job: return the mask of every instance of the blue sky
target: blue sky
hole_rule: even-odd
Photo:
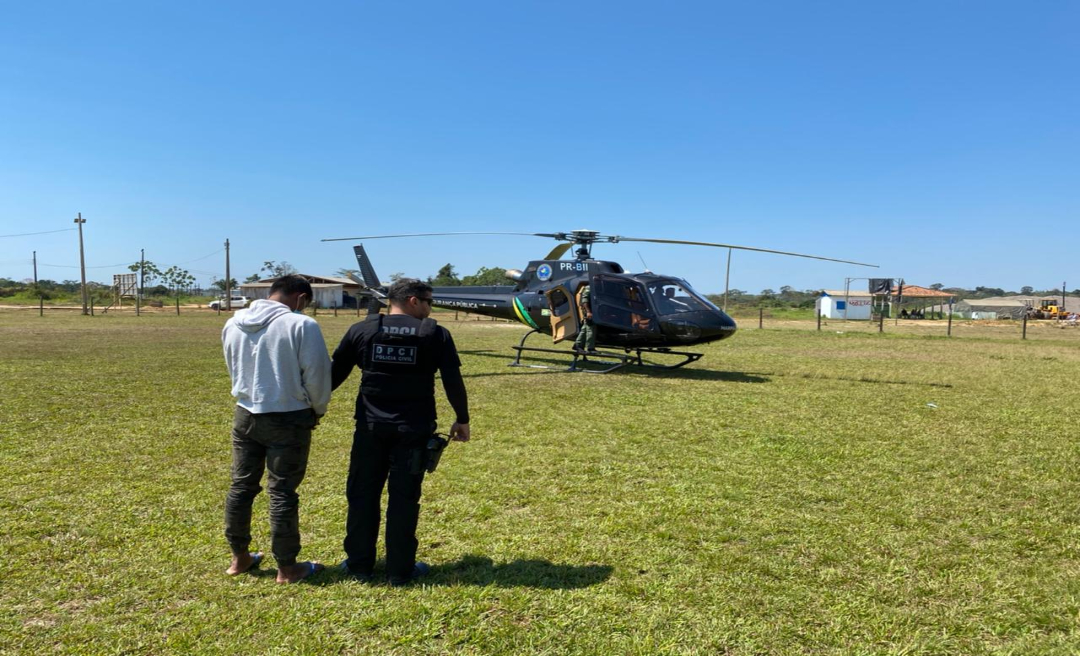
[[[65,229],[83,212],[90,279],[108,280],[143,249],[159,265],[183,264],[204,281],[223,274],[223,241],[231,239],[234,277],[256,273],[264,260],[286,260],[304,272],[328,274],[354,264],[349,243],[320,243],[324,237],[428,231],[564,231],[587,227],[607,234],[725,242],[879,263],[880,270],[736,251],[730,285],[743,290],[841,288],[845,277],[896,276],[923,285],[1079,288],[1080,176],[1079,4],[1072,2],[465,2],[234,3],[226,2],[8,3],[0,21],[0,236]],[[482,266],[520,267],[546,253],[555,243],[528,237],[456,237],[373,241],[367,247],[380,274],[430,275],[448,261],[467,274]],[[623,243],[596,247],[595,256],[686,278],[704,292],[722,291],[725,250]],[[78,278],[76,232],[0,238],[0,277],[29,278],[31,252],[37,249],[41,278]]]

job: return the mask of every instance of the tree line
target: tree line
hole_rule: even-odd
[[[176,265],[163,270],[151,260],[129,265],[128,270],[141,275],[143,296],[177,296],[195,291],[195,277],[188,271]],[[821,293],[820,289],[797,290],[790,286],[781,286],[778,291],[768,288],[756,293],[738,289],[730,289],[727,296],[727,306],[743,307],[812,308]],[[499,267],[480,267],[475,274],[461,276],[452,263],[447,263],[425,279],[430,284],[438,287],[461,286],[488,286],[513,284],[506,276],[506,269]],[[80,282],[76,280],[55,281],[46,279],[37,282],[0,278],[0,298],[20,295],[41,297],[47,300],[79,293]],[[929,288],[951,294],[958,300],[1017,295],[1038,296],[1061,296],[1061,289],[1037,289],[1033,286],[1023,286],[1017,292],[1001,288],[981,286],[970,289],[959,287],[947,287],[942,283],[933,283]],[[288,261],[265,261],[259,271],[244,278],[245,283],[299,273]],[[212,289],[222,294],[239,286],[237,280],[217,279],[212,284]],[[87,282],[91,294],[106,296],[111,293],[112,285],[98,282]],[[338,269],[335,274],[342,277],[360,276],[357,269]],[[724,301],[724,294],[710,294],[709,299],[718,304]],[[391,274],[391,282],[404,278],[404,273]],[[1068,295],[1080,298],[1080,289],[1073,289]]]

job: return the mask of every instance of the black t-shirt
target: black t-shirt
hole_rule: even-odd
[[[436,407],[434,394],[423,394],[421,400],[403,401],[358,393],[356,403],[355,418],[359,422],[405,425],[427,431],[436,421]],[[434,334],[425,340],[424,347],[434,351],[430,356],[441,376],[447,397],[456,414],[456,422],[469,423],[466,389],[460,371],[461,363],[449,331],[441,326],[436,326]],[[335,390],[348,378],[354,368],[362,365],[365,349],[370,348],[368,335],[373,327],[369,322],[379,322],[379,316],[372,316],[365,321],[354,324],[347,332],[333,354],[332,373],[332,385]],[[382,323],[384,330],[407,328],[419,331],[421,320],[404,314],[382,315]]]

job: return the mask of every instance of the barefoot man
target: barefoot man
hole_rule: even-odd
[[[278,566],[277,583],[296,583],[322,570],[323,566],[311,561],[296,562],[301,546],[298,519],[299,498],[296,491],[305,476],[312,431],[327,408],[331,392],[330,359],[318,322],[301,312],[311,302],[313,291],[310,283],[300,276],[284,276],[273,283],[268,299],[255,300],[247,310],[241,310],[228,320],[222,334],[225,358],[232,382],[232,394],[237,398],[232,431],[232,481],[225,504],[225,535],[232,551],[232,562],[226,573],[233,576],[254,569],[263,558],[260,552],[249,552],[252,501],[259,492],[264,467],[267,473],[272,551]]]

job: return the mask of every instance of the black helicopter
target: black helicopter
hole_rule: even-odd
[[[604,366],[599,372],[611,371],[630,364],[672,369],[695,361],[704,355],[675,349],[726,339],[736,332],[735,320],[680,278],[652,273],[627,273],[619,263],[592,259],[591,250],[594,243],[644,242],[706,246],[763,252],[874,267],[875,265],[797,253],[708,242],[606,236],[590,230],[577,230],[567,233],[533,233],[481,232],[427,233],[323,239],[329,241],[452,235],[520,235],[552,238],[562,242],[543,259],[531,261],[524,270],[507,270],[511,285],[434,287],[433,306],[518,321],[532,329],[521,339],[513,365],[521,366],[522,351],[566,354],[562,350],[524,346],[527,339],[536,332],[550,335],[555,343],[574,338],[580,329],[579,300],[582,289],[589,284],[597,347],[607,349],[590,355]],[[361,243],[354,247],[361,277],[352,276],[370,298],[385,299],[385,291]],[[654,356],[673,356],[680,359],[673,364],[657,364]],[[578,370],[579,359],[589,357],[576,352],[570,370]],[[576,251],[574,260],[560,259],[573,247]],[[369,304],[369,311],[378,311],[377,304]]]

